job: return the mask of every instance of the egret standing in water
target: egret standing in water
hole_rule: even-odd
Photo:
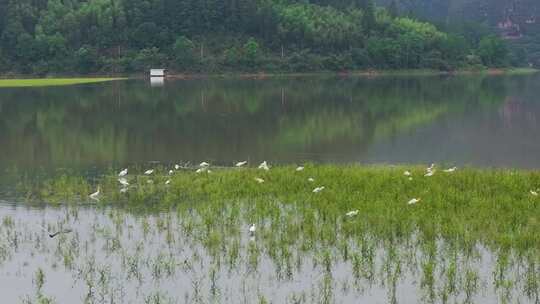
[[[319,193],[325,189],[325,187],[323,186],[319,187],[318,187],[313,190],[313,193]]]
[[[258,169],[263,169],[261,170],[269,171],[269,167],[267,163],[267,161],[265,161],[259,165]]]
[[[119,178],[118,181],[121,185],[126,187],[129,186],[129,182],[124,178]]]
[[[423,176],[428,177],[430,177],[434,175],[435,173],[435,171],[429,171]]]
[[[122,177],[123,177],[127,175],[128,174],[128,170],[127,168],[123,170],[119,173],[119,175],[117,176]]]
[[[97,191],[89,195],[90,198],[94,200],[99,200],[100,190],[100,186],[98,186],[97,189]]]
[[[240,162],[236,163],[235,167],[236,166],[237,167],[241,167],[245,166],[248,162],[247,161],[244,161]]]
[[[256,231],[256,227],[255,224],[251,224],[251,226],[249,228],[249,233],[252,237],[254,235]]]
[[[413,205],[421,201],[421,199],[414,198],[412,199],[408,202],[408,205]]]
[[[351,217],[357,216],[359,214],[359,210],[356,210],[352,211],[348,212],[347,211],[346,216]]]

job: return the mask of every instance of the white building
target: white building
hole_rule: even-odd
[[[166,75],[166,70],[164,69],[151,69],[150,72],[150,77],[165,77]]]

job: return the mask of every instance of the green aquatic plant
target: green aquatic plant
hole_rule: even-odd
[[[261,281],[280,285],[292,284],[309,276],[316,278],[310,287],[282,295],[292,303],[333,303],[352,293],[364,293],[373,288],[385,289],[388,302],[399,303],[399,289],[405,281],[414,285],[420,302],[472,302],[489,285],[500,301],[511,302],[536,299],[539,293],[539,239],[537,235],[540,200],[529,192],[540,184],[540,174],[535,171],[482,170],[466,168],[448,174],[437,168],[435,176],[424,177],[425,168],[414,166],[338,166],[306,164],[303,172],[291,166],[274,166],[269,171],[252,168],[210,168],[211,172],[195,173],[195,169],[174,171],[172,175],[164,168],[157,168],[151,177],[137,174],[140,170],[130,168],[128,192],[123,194],[115,172],[92,178],[60,175],[38,183],[34,197],[42,203],[64,201],[62,216],[57,222],[43,222],[42,227],[60,228],[82,220],[91,221],[87,238],[82,243],[77,232],[57,238],[59,243],[38,245],[50,247],[60,269],[76,274],[90,302],[116,294],[114,285],[120,282],[142,289],[152,284],[150,291],[136,295],[143,298],[162,291],[163,283],[181,277],[191,284],[183,295],[189,302],[200,303],[227,301],[230,288],[226,282],[237,277],[243,280],[236,283],[239,301],[254,302],[263,299],[274,302],[275,298],[261,287]],[[20,251],[28,241],[19,220],[4,218],[0,230],[8,238],[0,239],[0,244],[17,244]],[[87,196],[98,187],[102,189],[99,202],[94,202]],[[93,202],[90,211],[96,214],[94,219],[83,219],[88,207],[78,207]],[[494,262],[484,273],[481,262],[492,257]],[[414,205],[407,204],[413,196],[422,199]],[[5,246],[8,255],[17,251],[12,246]],[[406,170],[412,172],[412,181],[402,174]],[[323,186],[325,190],[314,194],[313,189]],[[255,176],[265,179],[262,184],[255,181]],[[88,189],[88,193],[81,194],[79,189]],[[39,191],[42,184],[48,191]],[[350,217],[351,210],[359,210]]]
[[[104,82],[126,79],[124,78],[44,78],[42,79],[0,79],[0,88],[21,87],[34,87],[57,86],[64,86],[69,85],[84,84]]]

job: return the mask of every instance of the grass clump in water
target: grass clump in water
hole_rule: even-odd
[[[42,79],[0,79],[0,88],[7,87],[34,87],[57,86],[64,86],[69,85],[84,84],[104,82],[126,79],[124,78],[44,78]]]

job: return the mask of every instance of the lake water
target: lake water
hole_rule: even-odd
[[[281,247],[271,238],[280,239],[279,232],[272,236],[261,233],[251,237],[247,231],[248,223],[239,223],[223,227],[223,239],[214,246],[206,236],[204,220],[195,213],[185,214],[173,212],[134,215],[119,209],[78,207],[38,208],[0,202],[0,292],[3,303],[33,303],[42,296],[59,303],[281,303],[486,303],[538,303],[540,290],[537,256],[518,256],[499,254],[481,246],[467,249],[440,241],[434,245],[420,241],[413,235],[404,235],[398,239],[383,239],[373,235],[358,235],[351,243],[307,249],[297,245]],[[68,228],[72,231],[50,239],[45,230],[59,231]]]
[[[122,166],[157,161],[168,163],[180,161],[209,161],[228,165],[239,160],[268,161],[272,163],[330,162],[335,163],[422,163],[440,162],[459,165],[540,168],[540,75],[520,76],[401,77],[359,78],[306,78],[251,80],[207,80],[167,81],[164,86],[152,87],[149,81],[135,80],[64,87],[0,89],[0,167],[34,168],[39,167],[51,168],[66,167],[85,169],[113,165]]]
[[[423,243],[413,234],[385,239],[367,233],[331,246],[314,245],[307,250],[297,243],[274,250],[282,232],[269,230],[255,238],[247,234],[248,223],[238,214],[230,226],[223,226],[215,246],[208,237],[213,235],[203,217],[192,210],[134,213],[118,208],[90,206],[30,206],[20,198],[13,202],[17,181],[28,172],[42,176],[60,170],[74,171],[90,177],[107,170],[140,165],[206,161],[227,166],[244,159],[256,164],[265,159],[272,164],[331,163],[438,164],[481,167],[540,169],[540,75],[446,77],[448,76],[359,78],[313,77],[274,79],[219,79],[167,81],[163,83],[135,80],[63,87],[0,89],[0,298],[7,303],[35,303],[41,298],[52,298],[57,303],[458,303],[540,303],[540,267],[536,252],[513,256],[512,251],[502,252],[481,246],[461,247],[443,240],[430,244]],[[68,227],[72,231],[50,239],[45,230],[58,231]],[[283,210],[283,216],[293,216],[296,210]]]

